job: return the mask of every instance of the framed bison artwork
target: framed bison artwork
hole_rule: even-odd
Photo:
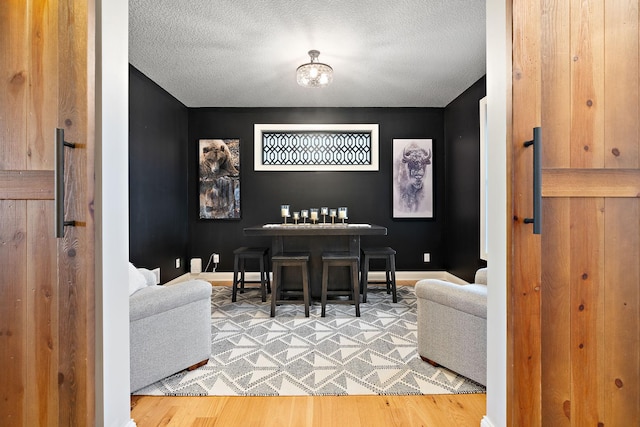
[[[201,219],[241,219],[240,198],[240,139],[200,139],[199,144],[199,214]]]
[[[433,218],[433,148],[431,139],[393,139],[393,218]]]

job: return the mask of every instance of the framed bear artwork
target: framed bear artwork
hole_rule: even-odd
[[[241,219],[240,198],[240,139],[200,139],[198,148],[199,158],[199,218],[204,219]]]

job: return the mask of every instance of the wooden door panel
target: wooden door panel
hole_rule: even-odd
[[[604,14],[604,0],[570,0],[570,11],[569,22],[564,23],[570,27],[571,69],[571,132],[569,141],[571,154],[571,168],[598,168],[604,166],[604,40],[603,36]]]
[[[57,424],[58,394],[52,391],[57,389],[58,367],[58,304],[57,269],[56,265],[57,243],[52,231],[53,227],[53,201],[35,201],[27,201],[27,259],[39,261],[26,263],[29,288],[27,293],[28,333],[27,342],[26,381],[27,410],[25,416],[27,426],[52,426]]]
[[[27,92],[29,84],[28,72],[28,16],[26,7],[15,7],[12,2],[2,1],[0,5],[0,74],[1,78],[0,113],[0,170],[18,170],[25,169],[26,163],[26,151],[25,142],[27,126]]]
[[[0,413],[2,417],[0,424],[20,426],[24,424],[26,408],[25,401],[25,381],[27,364],[26,355],[27,331],[26,320],[28,315],[27,298],[27,285],[26,261],[27,248],[25,236],[26,232],[26,201],[0,200],[0,259],[4,265],[0,272],[0,301],[2,305],[0,312],[0,361],[4,367],[2,371],[2,385],[0,389]]]
[[[571,153],[570,146],[571,114],[571,66],[570,27],[567,23],[570,15],[570,2],[566,0],[542,0],[541,5],[541,78],[543,82],[540,95],[544,106],[541,111],[542,139],[544,146],[542,153],[542,164],[547,168],[566,168],[570,166]]]
[[[524,142],[533,139],[533,127],[540,125],[540,93],[541,89],[540,64],[540,39],[532,38],[527,34],[539,34],[541,25],[539,5],[534,2],[520,1],[513,4],[513,111],[512,170],[518,173],[518,185],[512,187],[511,196],[512,216],[511,239],[519,244],[508,256],[508,264],[517,267],[510,270],[508,277],[510,284],[507,296],[510,308],[507,329],[518,331],[508,335],[508,349],[507,366],[517,365],[517,369],[512,369],[508,377],[507,392],[512,398],[507,403],[510,416],[510,425],[533,426],[540,424],[540,377],[541,373],[540,346],[540,284],[539,280],[540,262],[540,238],[531,234],[531,226],[524,223],[524,218],[531,216],[533,212],[532,189],[533,182],[532,161],[532,149],[523,147]]]
[[[51,426],[92,425],[94,421],[95,314],[93,229],[94,135],[94,61],[93,0],[24,0],[0,2],[0,70],[2,94],[0,100],[0,276],[0,363],[4,368],[0,399],[0,425],[25,426]],[[76,227],[66,227],[64,239],[56,239],[54,233],[54,134],[57,127],[65,128],[66,140],[77,143],[76,150],[65,149],[65,219],[77,221]]]
[[[548,255],[549,261],[542,270],[541,281],[541,345],[544,350],[541,355],[542,366],[541,377],[547,391],[542,394],[542,405],[541,424],[547,426],[570,426],[571,380],[571,373],[568,368],[571,364],[571,318],[570,314],[571,300],[571,289],[566,285],[570,280],[570,266],[571,242],[569,237],[561,233],[569,228],[571,223],[570,198],[556,198],[545,202],[543,206],[543,228],[545,235],[560,236],[554,240],[543,238],[541,242],[542,252]]]
[[[605,106],[604,124],[605,128],[605,168],[640,168],[639,139],[639,105],[637,97],[639,89],[639,51],[638,2],[634,0],[607,0],[605,4],[604,40],[605,46],[604,56],[605,96],[604,100]]]
[[[606,254],[604,275],[605,285],[603,300],[604,312],[603,373],[605,402],[604,415],[607,426],[640,425],[640,289],[640,199],[636,198],[605,199],[605,238],[604,249]]]
[[[603,357],[603,330],[604,260],[604,200],[600,198],[571,198],[570,203],[571,225],[560,236],[568,234],[570,239],[570,279],[567,285],[571,288],[570,307],[571,330],[570,345],[570,365],[564,367],[571,372],[571,416],[572,426],[596,425],[603,419],[602,408],[603,399],[601,377]],[[551,240],[555,240],[557,236],[549,236]]]
[[[25,151],[27,156],[26,170],[54,170],[54,151],[55,147],[52,141],[54,129],[58,126],[58,105],[59,86],[57,77],[59,73],[58,60],[58,1],[31,0],[28,21],[30,30],[29,47],[29,64],[28,68],[29,82],[27,105],[28,122]]]
[[[514,401],[509,404],[510,425],[576,426],[591,425],[617,426],[640,425],[640,145],[639,52],[640,46],[638,0],[514,0],[513,35],[513,187],[512,261],[509,347],[514,385],[527,376],[535,380],[535,363],[530,360],[541,354],[541,390],[522,388],[524,397],[515,389]],[[520,222],[530,209],[531,169],[520,146],[526,134],[542,123],[543,226],[541,239],[522,231],[526,226]],[[539,306],[532,297],[523,302],[536,278],[540,278],[542,293]],[[538,269],[523,263],[533,255],[537,241],[542,256]],[[530,321],[536,322],[536,310],[540,311],[539,339],[529,336],[536,330],[518,310],[525,310]],[[542,415],[541,420],[525,414],[539,408]],[[525,351],[516,347],[526,339]],[[540,121],[531,106],[539,107]],[[535,79],[538,73],[541,79],[539,87]]]

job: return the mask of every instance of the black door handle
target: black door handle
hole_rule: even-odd
[[[55,137],[55,215],[55,234],[56,238],[64,237],[64,226],[75,226],[75,221],[64,221],[64,195],[65,191],[64,180],[64,171],[65,167],[64,156],[64,147],[75,148],[75,144],[64,141],[64,129],[56,128]]]
[[[533,128],[533,140],[524,142],[524,147],[533,146],[533,208],[533,218],[525,218],[524,223],[533,223],[533,234],[541,234],[541,221],[542,217],[541,212],[542,199],[541,192],[541,183],[542,179],[541,174],[541,153],[542,149],[541,144],[542,142],[540,126]]]

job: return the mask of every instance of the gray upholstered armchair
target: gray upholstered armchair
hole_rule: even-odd
[[[201,280],[193,280],[166,286],[158,286],[148,283],[130,295],[130,388],[132,392],[186,368],[199,366],[207,362],[211,354],[211,284]]]
[[[487,268],[477,270],[473,284],[461,285],[434,279],[425,279],[418,282],[415,287],[417,303],[418,353],[422,359],[432,364],[442,366],[481,384],[486,385],[487,318]]]

